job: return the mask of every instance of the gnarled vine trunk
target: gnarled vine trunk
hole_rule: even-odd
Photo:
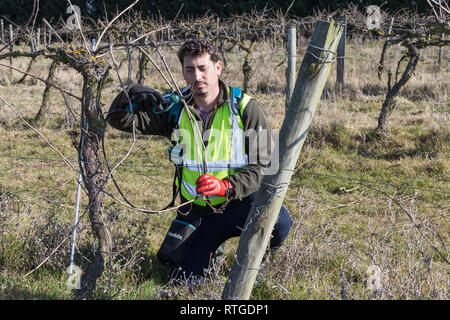
[[[105,267],[105,262],[110,254],[111,246],[111,237],[104,221],[104,194],[102,191],[106,181],[105,169],[101,159],[101,142],[103,138],[106,125],[106,121],[103,116],[100,106],[100,97],[104,76],[99,80],[90,78],[86,75],[84,75],[83,91],[82,96],[82,110],[87,122],[84,145],[82,150],[84,166],[84,181],[89,197],[89,205],[88,209],[89,217],[93,233],[97,241],[97,247],[92,261],[85,271],[81,279],[80,288],[76,292],[76,299],[85,299],[89,298],[95,288],[97,279],[102,275]]]
[[[389,89],[382,107],[378,120],[378,126],[376,129],[377,132],[382,132],[386,131],[386,125],[387,117],[392,111],[395,107],[395,98],[401,89],[407,82],[411,77],[413,73],[416,68],[419,58],[419,50],[414,45],[410,44],[408,48],[407,56],[410,58],[401,78],[393,87]]]
[[[35,121],[38,123],[43,121],[48,115],[49,109],[48,102],[50,95],[50,91],[51,87],[50,83],[52,83],[54,79],[54,76],[58,62],[55,60],[53,60],[50,66],[43,95],[41,106],[38,112],[35,117]]]

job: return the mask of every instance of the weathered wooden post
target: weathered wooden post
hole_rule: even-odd
[[[219,37],[220,22],[220,18],[218,17],[216,17],[215,35],[214,42],[215,46],[219,49],[220,52],[219,44],[218,35]]]
[[[261,262],[269,241],[271,233],[275,224],[300,152],[305,139],[331,67],[330,62],[335,61],[335,52],[343,30],[343,26],[332,22],[319,21],[316,26],[299,71],[293,94],[280,132],[279,147],[280,158],[277,173],[273,175],[265,175],[263,179],[240,239],[236,255],[222,295],[222,299],[249,299]]]
[[[239,44],[240,41],[240,33],[238,31],[238,25],[236,21],[234,23],[235,37],[237,40]],[[238,56],[239,52],[239,45],[237,45],[235,50],[237,51],[235,51]]]
[[[42,36],[43,42],[43,46],[44,50],[47,50],[47,45],[46,30],[46,26],[47,25],[43,24],[43,32]]]
[[[34,32],[31,32],[30,37],[30,45],[31,51],[32,53],[36,51],[36,45],[35,36]]]
[[[48,39],[47,46],[50,47],[52,40],[52,31],[54,31],[50,28],[49,27],[48,34]]]
[[[13,31],[13,27],[12,24],[9,24],[9,39],[11,43],[10,45],[11,53],[13,50],[13,44],[12,44],[14,37]]]
[[[340,39],[340,41],[337,50],[337,67],[336,72],[337,70],[336,79],[336,89],[341,90],[344,86],[344,75],[345,55],[346,33],[347,26],[346,21],[346,16],[339,16],[338,18],[338,22],[344,25],[343,33]]]
[[[288,62],[286,72],[286,109],[288,106],[295,86],[296,66],[296,23],[290,25],[288,29]]]
[[[218,16],[216,19],[216,38],[219,34],[220,20],[220,19]]]
[[[4,34],[4,24],[3,19],[0,19],[0,23],[1,35],[1,39],[4,44],[6,42]]]
[[[9,24],[9,30],[10,48],[10,49],[11,54],[14,50],[14,42],[13,44],[14,37],[13,32],[13,28],[12,24]],[[10,65],[12,67],[13,62],[12,61],[12,54],[9,59]],[[12,69],[11,67],[10,69],[10,75],[12,81]]]
[[[37,28],[36,38],[36,42],[35,47],[38,52],[40,49],[40,45],[41,33],[41,29],[39,28]]]
[[[128,50],[128,73],[127,84],[131,84],[133,81],[132,72],[132,65],[133,59],[132,61],[133,48],[131,45]],[[129,43],[131,43],[133,39],[130,35],[129,39]]]
[[[443,46],[439,46],[438,49],[438,54],[437,71],[439,72],[441,67],[442,55]],[[443,33],[441,33],[441,39],[444,40],[445,36],[445,34]]]

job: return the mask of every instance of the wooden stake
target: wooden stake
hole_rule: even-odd
[[[264,176],[259,190],[247,219],[244,230],[241,235],[236,255],[222,295],[222,299],[249,299],[262,259],[268,245],[273,228],[275,224],[299,155],[321,95],[331,67],[330,62],[334,61],[334,55],[343,30],[342,25],[336,25],[332,22],[319,21],[316,26],[311,40],[299,71],[294,91],[280,132],[279,147],[280,160],[277,174]]]
[[[4,24],[3,19],[0,19],[1,31],[1,39],[3,43],[7,42],[5,41],[4,30]]]
[[[40,45],[41,33],[41,29],[39,28],[37,28],[36,39],[36,50],[39,51],[40,49]]]
[[[44,50],[47,50],[47,45],[46,30],[46,26],[44,23],[43,28],[43,32],[42,36],[43,42]]]
[[[132,72],[132,58],[133,48],[131,45],[128,50],[128,75],[127,84],[128,84],[132,83],[133,79]],[[131,35],[129,38],[129,42],[131,43],[133,39],[132,39]]]
[[[50,47],[52,40],[52,31],[54,31],[50,28],[49,27],[48,34],[48,41],[47,46]]]
[[[439,46],[438,51],[438,62],[437,71],[439,72],[441,67],[442,55],[443,46]],[[441,39],[444,39],[445,34],[443,33],[441,33]]]
[[[345,55],[346,33],[347,26],[346,21],[346,16],[339,16],[338,18],[338,22],[344,25],[343,31],[343,35],[341,36],[339,44],[337,50],[337,64],[336,85],[336,89],[340,89],[344,87],[344,73]]]
[[[216,36],[220,35],[219,34],[220,19],[218,16],[216,19]]]
[[[12,24],[9,24],[9,29],[10,47],[10,52],[12,53],[14,50],[14,45],[13,41],[14,37],[13,34],[13,28]],[[10,56],[10,66],[12,66],[12,56]],[[12,77],[12,68],[10,68],[10,76]],[[12,80],[12,78],[10,79]]]
[[[286,108],[288,107],[294,88],[295,83],[296,69],[296,24],[292,24],[288,29],[288,62],[286,72]]]

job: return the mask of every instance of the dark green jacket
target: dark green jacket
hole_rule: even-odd
[[[246,152],[250,159],[256,159],[255,163],[251,163],[240,171],[228,178],[234,187],[234,194],[232,199],[241,199],[256,191],[259,187],[262,177],[262,168],[267,167],[270,163],[271,146],[270,135],[270,128],[266,117],[256,100],[251,99],[245,108],[241,116],[244,127],[244,132],[254,129],[256,133],[263,129],[267,130],[267,142],[260,143],[260,147],[255,151],[250,146],[254,145],[255,141],[250,141],[247,137],[245,143]],[[151,106],[144,107],[140,106],[135,113],[136,133],[163,136],[170,140],[172,131],[168,125],[168,113],[154,114]],[[128,132],[132,132],[132,115],[125,110],[126,105],[113,103],[108,111],[107,122],[113,127],[120,130]],[[207,131],[211,126],[216,110],[212,111],[208,116],[206,123],[203,123],[202,119],[196,109],[190,107],[191,112],[202,124],[203,132]],[[228,91],[226,85],[220,80],[220,90],[217,108],[223,107],[228,100]],[[259,152],[260,153],[256,156],[250,152]]]

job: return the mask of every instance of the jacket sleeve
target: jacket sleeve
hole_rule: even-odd
[[[136,98],[146,87],[139,85],[130,85],[116,96],[110,106],[106,119],[109,125],[116,129],[127,132],[133,132],[133,119],[135,124],[136,133],[141,134],[154,135],[158,135],[166,137],[170,139],[171,134],[171,130],[168,125],[167,113],[155,114],[152,111],[152,106],[148,98],[140,98],[136,108],[133,108],[133,115],[129,107],[131,99]],[[128,98],[125,90],[128,92]]]
[[[245,139],[245,147],[249,162],[248,166],[244,168],[228,178],[233,185],[234,189],[234,194],[233,199],[241,199],[246,197],[252,193],[258,190],[262,177],[262,169],[270,166],[271,152],[271,131],[266,116],[256,100],[251,99],[248,103],[242,115],[242,120],[244,125]]]

